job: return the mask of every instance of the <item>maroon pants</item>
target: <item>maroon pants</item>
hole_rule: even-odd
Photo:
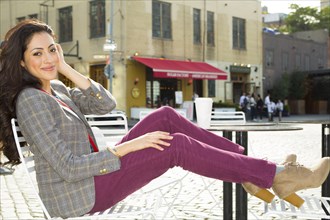
[[[147,184],[152,180],[163,174],[170,168],[175,166],[179,166],[186,170],[205,176],[229,182],[251,182],[261,187],[267,188],[271,187],[275,173],[276,165],[268,161],[254,158],[242,155],[244,148],[224,138],[198,127],[183,117],[170,107],[162,107],[150,114],[134,126],[122,140],[120,143],[130,140],[149,132],[158,131],[165,131],[170,133],[174,138],[169,142],[172,144],[163,151],[150,148],[128,154],[121,158],[121,166],[120,170],[104,175],[94,177],[95,183],[96,198],[94,208],[89,212],[95,212],[104,210],[112,206],[134,192]]]

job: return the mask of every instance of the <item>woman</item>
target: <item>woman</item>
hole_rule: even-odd
[[[295,192],[304,188],[318,187],[323,183],[329,172],[329,158],[324,158],[314,167],[310,169],[290,163],[280,165],[264,160],[257,159],[242,155],[244,148],[196,126],[168,107],[160,108],[133,127],[123,139],[115,146],[109,146],[103,151],[98,151],[92,131],[84,118],[84,114],[106,114],[116,107],[116,102],[113,96],[99,84],[77,72],[65,62],[61,47],[54,42],[54,34],[50,27],[38,21],[28,20],[17,25],[7,33],[0,57],[0,74],[1,128],[0,139],[3,143],[2,151],[12,164],[18,164],[19,160],[10,128],[10,118],[16,117],[24,135],[34,154],[38,185],[41,198],[52,216],[69,217],[105,210],[165,172],[171,167],[178,166],[201,175],[227,181],[242,183],[248,192],[266,201],[270,202],[274,196],[266,188],[272,187],[277,195],[294,203],[303,203]],[[78,87],[73,89],[66,88],[62,83],[55,80],[58,74],[63,74]]]

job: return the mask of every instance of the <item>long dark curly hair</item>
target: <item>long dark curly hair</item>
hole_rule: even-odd
[[[53,30],[46,24],[34,19],[32,20],[26,20],[21,22],[7,32],[5,39],[1,44],[0,51],[0,129],[0,154],[2,151],[8,160],[6,164],[16,165],[20,163],[19,155],[16,149],[10,122],[11,118],[16,118],[16,100],[18,95],[23,89],[28,87],[41,88],[41,84],[40,80],[29,73],[26,69],[21,66],[21,61],[24,60],[24,53],[26,50],[28,45],[34,34],[44,32],[49,33],[54,39],[55,37]]]

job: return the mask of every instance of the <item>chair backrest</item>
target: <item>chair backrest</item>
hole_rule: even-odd
[[[238,124],[245,124],[246,122],[246,120],[245,113],[240,111],[230,112],[223,112],[213,111],[211,114],[211,126],[223,125]]]
[[[123,114],[111,113],[110,114],[100,115],[84,115],[91,127],[98,127],[103,133],[105,137],[110,136],[114,136],[119,135],[123,136],[124,135],[128,132],[128,124],[126,115]]]
[[[152,109],[148,110],[144,110],[139,112],[139,120],[141,120],[149,114],[153,112],[155,109]],[[180,115],[186,118],[187,118],[187,114],[185,110],[183,109],[175,109]]]
[[[26,142],[25,139],[21,133],[21,131],[19,127],[16,119],[11,119],[11,124],[14,137],[17,150],[18,150],[19,156],[25,171],[26,171],[29,180],[32,186],[34,192],[37,197],[37,199],[47,219],[51,219],[50,215],[47,210],[39,195],[39,192],[37,184],[35,171],[34,158],[33,154],[30,150],[30,148]]]

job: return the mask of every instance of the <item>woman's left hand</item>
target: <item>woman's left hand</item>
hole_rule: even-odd
[[[60,45],[61,44],[56,44],[56,46],[58,54],[59,59],[58,68],[58,72],[61,73],[61,74],[66,76],[67,71],[68,73],[68,68],[72,68],[65,62],[63,51]]]

